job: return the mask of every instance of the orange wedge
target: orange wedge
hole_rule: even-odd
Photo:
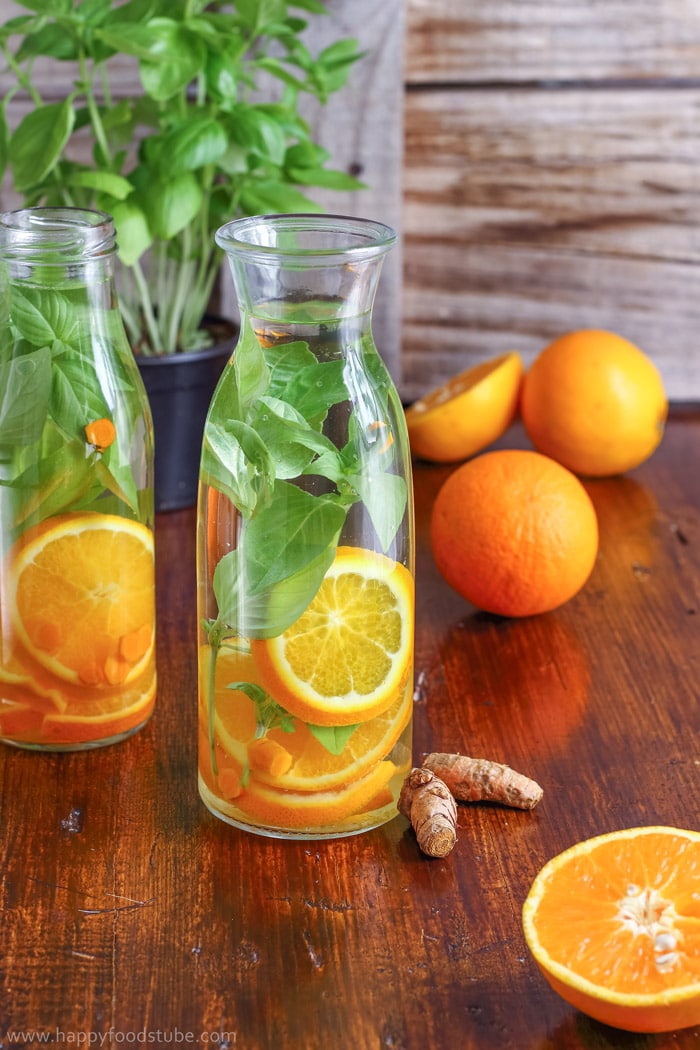
[[[536,876],[523,908],[524,935],[533,956],[554,990],[579,1010],[609,1025],[635,1032],[663,1032],[700,1024],[700,832],[667,827],[647,826],[613,832],[578,843],[548,862]]]
[[[515,418],[524,372],[522,361],[518,353],[509,352],[462,372],[411,405],[405,412],[412,453],[418,457],[435,462],[456,462],[464,460],[480,451],[502,436]]]
[[[303,721],[322,726],[348,725],[374,718],[396,704],[407,685],[412,669],[413,629],[413,576],[406,567],[383,555],[362,548],[340,547],[314,600],[297,621],[278,637],[251,642],[251,650],[265,690],[286,710]]]

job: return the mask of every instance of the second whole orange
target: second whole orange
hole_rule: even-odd
[[[629,340],[609,331],[588,329],[568,333],[554,340],[537,357],[524,377],[521,395],[521,415],[528,437],[539,451],[557,460],[579,475],[593,477],[613,476],[637,467],[653,453],[662,439],[668,407],[661,375],[651,359]]]
[[[431,543],[436,566],[449,585],[477,608],[502,616],[521,617],[549,611],[567,602],[584,586],[592,571],[598,551],[599,534],[596,511],[583,485],[573,473],[549,457],[530,450],[498,450],[482,454],[462,465],[449,476],[436,497],[431,518]]]

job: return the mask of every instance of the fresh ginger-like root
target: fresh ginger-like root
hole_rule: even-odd
[[[499,803],[506,806],[523,809],[533,809],[543,796],[543,789],[533,780],[498,762],[455,754],[431,753],[423,761],[423,768],[430,770],[446,784],[453,795],[459,801],[475,802],[482,801]]]
[[[409,819],[415,832],[420,849],[428,856],[440,858],[446,856],[452,849],[456,841],[457,807],[451,791],[441,779],[427,768],[413,768],[404,782],[398,801],[398,810]]]

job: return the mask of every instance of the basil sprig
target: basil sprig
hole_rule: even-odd
[[[215,397],[213,413],[204,435],[201,471],[204,482],[230,497],[243,520],[236,548],[219,560],[212,577],[218,616],[202,624],[211,647],[209,670],[209,730],[212,770],[217,770],[214,746],[214,696],[216,656],[227,640],[276,637],[293,624],[311,603],[335,557],[336,548],[351,507],[362,503],[383,550],[389,549],[407,510],[406,480],[394,471],[395,447],[388,423],[388,379],[378,355],[370,353],[361,368],[359,348],[344,360],[318,361],[304,340],[267,350],[262,348],[248,320],[244,319],[239,343]],[[356,726],[324,727],[311,725],[307,727],[330,753],[339,755]],[[275,708],[289,732],[296,721],[255,683],[234,683],[231,688],[243,689],[261,711]],[[330,411],[347,405],[347,440],[340,449],[323,433],[323,425]],[[225,413],[217,413],[216,406],[225,405]],[[366,383],[365,366],[372,382]]]
[[[205,433],[202,458],[202,480],[230,497],[244,521],[236,550],[225,555],[215,568],[213,585],[219,616],[207,625],[207,633],[218,645],[226,637],[264,638],[279,635],[298,618],[314,597],[334,557],[338,540],[351,505],[363,503],[383,551],[389,548],[405,514],[407,499],[406,481],[392,470],[395,457],[394,443],[386,438],[387,398],[386,382],[355,392],[348,377],[356,372],[343,360],[317,361],[305,342],[297,341],[269,352],[262,349],[249,323],[245,320],[240,342],[214,402],[227,407],[224,422],[210,422]],[[321,431],[330,408],[346,403],[353,406],[349,411],[347,443],[339,449]]]

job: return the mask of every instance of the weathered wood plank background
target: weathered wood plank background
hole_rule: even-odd
[[[329,17],[313,28],[317,45],[341,35],[355,35],[368,53],[345,91],[325,109],[310,109],[309,116],[336,166],[358,172],[369,188],[354,195],[318,195],[326,209],[383,219],[401,229],[401,248],[387,261],[375,314],[377,342],[407,400],[487,355],[518,348],[527,362],[556,334],[577,327],[610,327],[638,343],[657,363],[673,400],[700,399],[700,1],[688,0],[408,0],[329,0]],[[24,104],[20,99],[10,105],[10,119],[18,119]],[[7,184],[0,197],[3,208],[13,201]],[[0,0],[2,19],[16,6]]]
[[[405,73],[405,148],[403,184],[404,285],[401,389],[407,399],[485,356],[518,348],[527,361],[556,334],[578,327],[608,327],[638,343],[656,362],[674,400],[700,397],[700,5],[694,0],[539,0],[408,0]]]

